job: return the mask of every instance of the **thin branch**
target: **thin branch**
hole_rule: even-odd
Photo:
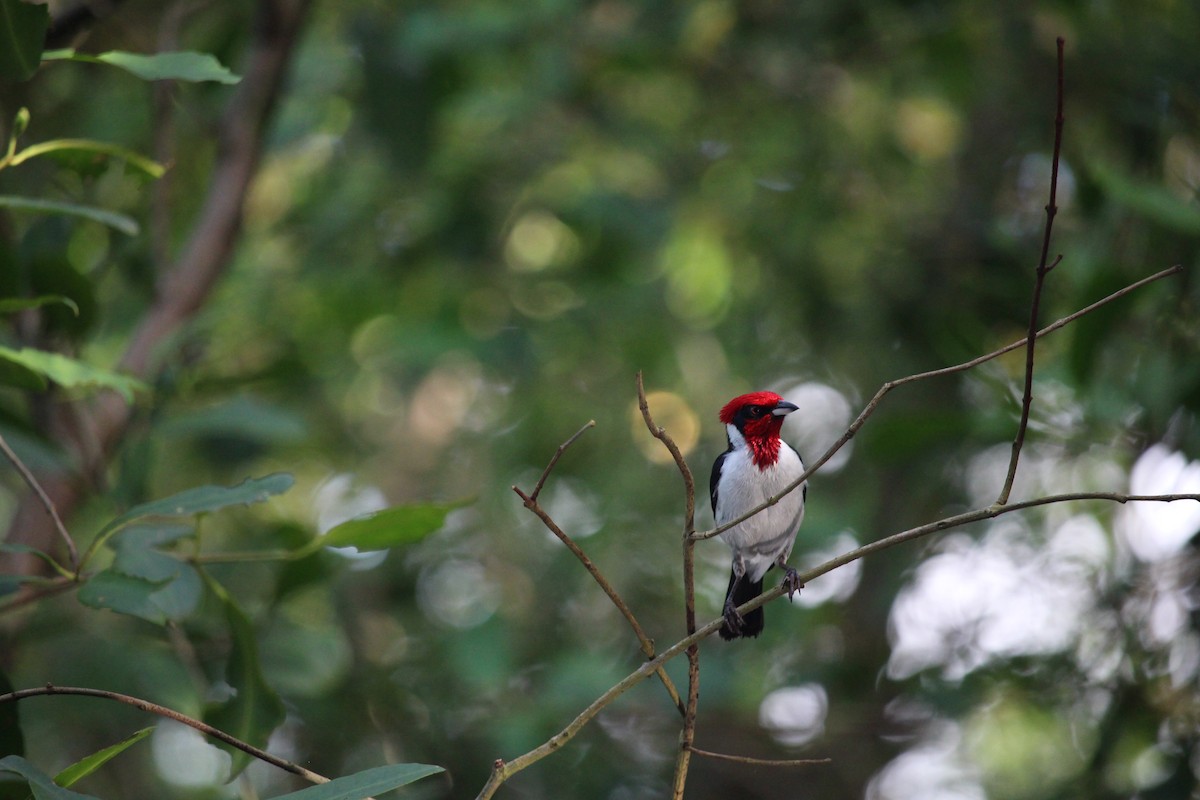
[[[524,506],[541,519],[543,523],[578,559],[632,628],[644,654],[651,660],[655,657],[654,645],[626,603],[600,570],[578,544],[568,535],[561,528],[537,501],[537,497],[553,469],[567,448],[589,429],[596,425],[592,419],[558,447],[532,492],[527,494],[515,485],[510,488],[522,499]],[[683,715],[687,712],[677,689],[664,669],[659,669],[658,674],[672,701]]]
[[[933,533],[1043,505],[1082,500],[1105,500],[1124,504],[1130,502],[1171,502],[1185,500],[1200,502],[1200,494],[1140,495],[1098,492],[1085,492],[1055,495],[1004,505],[994,505],[950,517],[900,532],[861,547],[830,560],[800,574],[801,583],[806,583],[839,567],[889,548]],[[510,761],[496,760],[489,778],[475,800],[489,799],[508,778],[558,750],[576,736],[599,712],[664,665],[718,630],[724,622],[723,617],[718,617],[664,650],[654,659],[644,663],[596,699],[561,731],[538,747]],[[778,586],[745,603],[737,609],[742,615],[784,595],[787,589]]]
[[[642,373],[638,371],[636,381],[639,407],[644,421],[651,435],[660,440],[671,454],[683,479],[685,488],[685,519],[682,539],[683,549],[683,576],[686,631],[690,635],[696,632],[694,566],[695,528],[694,520],[695,502],[694,478],[678,446],[666,431],[653,421],[645,391]],[[699,692],[699,651],[698,644],[688,647],[688,695],[674,777],[672,797],[676,800],[682,800],[689,768],[695,732]]]
[[[64,593],[78,587],[80,583],[76,578],[61,576],[38,584],[26,583],[21,591],[0,603],[0,615],[13,611],[19,608],[58,594]]]
[[[70,561],[71,570],[77,572],[79,568],[79,555],[75,544],[61,519],[53,502],[32,473],[11,448],[5,439],[0,435],[0,450],[20,474],[26,483],[36,495],[50,517],[55,529],[67,548]]]
[[[1172,502],[1192,500],[1200,503],[1200,494],[1137,495],[1112,492],[1079,492],[1045,496],[1015,503],[997,504],[966,512],[902,531],[845,553],[801,574],[801,582],[805,583],[842,566],[889,548],[938,532],[1044,505],[1076,501],[1101,500],[1125,504],[1131,502]],[[762,594],[737,609],[743,615],[749,611],[786,594],[786,586],[780,585]]]
[[[636,375],[640,412],[652,436],[660,440],[671,454],[680,472],[685,484],[685,526],[691,528],[694,521],[695,485],[693,476],[680,449],[670,436],[659,426],[654,423],[650,415],[641,372]]]
[[[1028,336],[1003,347],[962,363],[904,377],[883,384],[842,436],[796,480],[783,490],[741,516],[715,528],[695,534],[694,539],[704,539],[711,538],[741,523],[765,509],[778,503],[781,499],[804,483],[847,443],[853,438],[881,403],[885,396],[893,390],[907,384],[966,371],[1008,353],[1026,346]],[[1079,318],[1095,311],[1153,282],[1179,274],[1183,271],[1182,265],[1176,264],[1130,284],[1115,292],[1053,323],[1037,332],[1038,339],[1058,330]]]
[[[833,760],[829,758],[809,759],[764,759],[714,752],[692,747],[691,752],[707,758],[757,766],[776,767],[796,767],[831,764]]]
[[[1002,504],[1008,502],[1015,479],[1020,455],[1027,430],[1032,401],[1036,335],[1041,297],[1046,276],[1061,261],[1061,256],[1049,264],[1049,251],[1054,220],[1058,210],[1056,199],[1064,119],[1064,39],[1060,36],[1057,40],[1057,103],[1054,140],[1048,203],[1045,208],[1046,216],[1041,254],[1036,273],[1035,284],[1030,311],[1029,333],[1027,337],[1026,358],[1021,416],[1013,443],[1006,478],[996,503]]]
[[[544,470],[533,490],[529,495],[529,500],[536,501],[546,481],[554,468],[565,451],[581,436],[589,429],[596,426],[595,420],[590,420],[559,446]]]
[[[656,656],[653,643],[623,599],[595,564],[571,537],[566,534],[531,495],[526,495],[519,487],[513,486],[513,491],[523,499],[525,507],[541,519],[543,523],[578,559],[618,610],[625,618],[637,637],[643,653],[651,660]],[[659,670],[659,676],[671,699],[682,715],[685,713],[685,707],[677,689],[664,670]]]
[[[296,560],[302,557],[303,550],[280,550],[276,551],[260,551],[232,552],[218,551],[194,554],[186,558],[188,562],[194,564],[210,564],[255,562],[288,561]]]
[[[510,761],[495,760],[491,775],[476,800],[488,800],[507,779],[556,751],[570,741],[602,710],[627,691],[652,675],[666,663],[681,654],[688,648],[715,632],[724,620],[718,619],[699,629],[639,667],[596,699],[562,730],[538,747]]]
[[[46,686],[20,690],[0,695],[0,703],[21,700],[29,697],[53,695],[70,695],[96,697],[115,701],[179,722],[288,772],[297,775],[314,784],[327,784],[330,779],[294,763],[270,754],[210,725],[169,708],[132,696],[109,691],[89,688],[56,686],[47,682]]]

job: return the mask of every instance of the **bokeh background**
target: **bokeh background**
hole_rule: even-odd
[[[679,442],[701,482],[725,442],[715,411],[735,393],[770,387],[801,406],[783,431],[807,459],[818,457],[884,381],[965,360],[1020,338],[1025,328],[1044,219],[1055,92],[1055,37],[1066,38],[1066,129],[1051,273],[1042,305],[1045,323],[1173,263],[1186,269],[1074,324],[1040,343],[1032,420],[1014,499],[1068,491],[1200,492],[1200,331],[1195,274],[1200,233],[1200,5],[1175,0],[732,2],[379,2],[314,2],[272,122],[228,274],[182,336],[164,344],[164,367],[104,478],[68,524],[84,540],[118,508],[198,485],[287,470],[298,484],[266,505],[205,518],[205,550],[274,550],[363,512],[407,501],[472,499],[433,537],[383,555],[326,554],[295,564],[238,562],[210,567],[255,622],[265,675],[289,709],[269,748],[330,776],[398,760],[444,765],[450,774],[409,787],[407,797],[474,797],[496,758],[512,758],[544,741],[642,659],[624,622],[574,559],[509,490],[533,485],[556,446],[592,418],[597,422],[563,457],[542,496],[549,511],[605,572],[661,648],[682,637],[681,479],[636,415],[635,372],[642,370],[656,417]],[[1197,507],[1070,503],[1005,517],[889,550],[812,582],[794,603],[772,603],[761,640],[703,644],[698,747],[766,758],[831,757],[832,765],[785,770],[693,759],[689,798],[1013,799],[1195,797],[1200,757]],[[211,83],[157,88],[105,67],[67,64],[0,91],[0,119],[30,107],[29,140],[86,136],[172,157],[165,193],[113,162],[93,175],[37,165],[0,173],[0,191],[86,200],[158,224],[166,238],[127,237],[95,224],[9,215],[0,227],[7,264],[33,265],[49,241],[84,313],[49,321],[47,340],[100,364],[113,363],[148,302],[164,257],[184,244],[215,159],[213,124],[235,89]],[[994,501],[1020,411],[1021,355],[894,391],[858,436],[813,479],[795,562],[808,565],[919,523]],[[211,598],[169,627],[84,607],[68,593],[0,617],[0,664],[18,688],[52,682],[127,691],[195,715],[221,695],[229,635]],[[502,797],[637,800],[667,795],[680,717],[652,680],[611,706],[568,747],[511,780]],[[155,734],[79,786],[100,797],[270,797],[296,784],[262,765],[224,786],[225,756],[178,727],[160,722]],[[200,49],[240,72],[254,11],[249,3],[114,2],[77,46],[88,51]],[[153,721],[96,700],[43,698],[21,704],[28,758],[51,772]],[[64,468],[61,454],[22,394],[4,394],[3,434],[39,469]],[[729,551],[713,540],[697,548],[700,618],[719,614]],[[0,506],[11,515],[24,487],[8,473]]]

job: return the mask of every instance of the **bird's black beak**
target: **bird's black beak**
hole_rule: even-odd
[[[781,400],[772,411],[772,414],[776,416],[784,416],[798,410],[798,406],[790,402]]]

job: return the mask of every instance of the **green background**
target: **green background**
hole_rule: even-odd
[[[642,370],[657,420],[679,440],[701,484],[725,440],[715,412],[734,394],[769,387],[802,405],[783,432],[811,461],[885,381],[966,360],[1024,335],[1044,220],[1055,95],[1055,36],[1066,38],[1066,128],[1051,272],[1042,302],[1044,324],[1174,263],[1186,271],[1110,305],[1040,343],[1032,420],[1014,499],[1067,491],[1128,491],[1134,463],[1156,466],[1148,491],[1200,491],[1197,245],[1200,241],[1200,7],[1190,2],[564,2],[315,2],[269,130],[229,272],[180,338],[164,343],[165,365],[97,490],[67,523],[82,540],[128,506],[194,487],[286,471],[297,485],[266,503],[204,518],[204,551],[279,551],[360,512],[408,502],[468,500],[435,535],[383,555],[219,564],[208,568],[246,615],[241,628],[212,592],[169,627],[88,607],[70,592],[0,618],[0,665],[17,688],[52,682],[125,691],[194,715],[227,696],[226,666],[243,635],[256,642],[264,680],[280,694],[287,717],[268,748],[330,777],[403,760],[445,766],[449,774],[404,789],[409,797],[474,797],[496,758],[510,759],[544,741],[642,660],[634,637],[587,574],[509,489],[531,488],[556,447],[591,418],[598,423],[564,455],[542,496],[548,510],[604,571],[661,649],[684,634],[680,549],[683,485],[636,415],[635,372]],[[765,758],[832,757],[831,765],[782,770],[693,759],[688,798],[1183,798],[1196,791],[1199,650],[1192,509],[1174,504],[1176,539],[1153,557],[1136,539],[1170,524],[1110,503],[1078,503],[1010,516],[883,552],[811,584],[796,604],[772,603],[761,640],[703,643],[697,747]],[[81,309],[45,308],[38,344],[113,365],[172,254],[186,242],[217,153],[211,130],[236,88],[210,82],[157,88],[104,65],[62,63],[0,88],[0,120],[27,106],[33,120],[22,142],[85,136],[151,154],[166,141],[170,171],[161,189],[115,160],[90,167],[41,160],[0,172],[0,193],[84,202],[137,218],[143,231],[132,238],[93,222],[11,213],[0,217],[0,266],[41,293],[67,294]],[[802,564],[995,499],[1019,412],[1023,359],[1014,354],[964,374],[907,385],[890,394],[841,459],[814,477],[794,561]],[[562,751],[513,778],[501,797],[642,799],[668,794],[680,719],[656,681],[625,695]],[[241,75],[253,15],[242,3],[121,3],[77,47],[154,53],[178,12],[178,48],[208,52]],[[20,705],[27,757],[49,774],[151,723],[142,714],[89,698],[34,698]],[[221,797],[240,789],[181,785],[177,769],[204,761],[162,730],[79,785],[99,797]],[[4,391],[1,430],[31,465],[50,470],[67,460],[27,394]],[[698,613],[703,621],[719,614],[729,551],[713,540],[697,546]],[[300,787],[284,774],[257,764],[246,775],[263,797]],[[14,510],[24,486],[7,474],[0,510]],[[668,670],[684,685],[683,659]]]

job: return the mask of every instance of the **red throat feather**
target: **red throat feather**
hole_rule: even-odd
[[[780,441],[779,434],[785,417],[768,414],[757,419],[744,421],[742,431],[754,463],[762,471],[772,466],[777,462],[780,450]],[[720,410],[719,418],[725,425],[733,424],[736,416],[741,408],[754,405],[774,407],[782,400],[781,396],[773,392],[761,391],[735,397]]]

